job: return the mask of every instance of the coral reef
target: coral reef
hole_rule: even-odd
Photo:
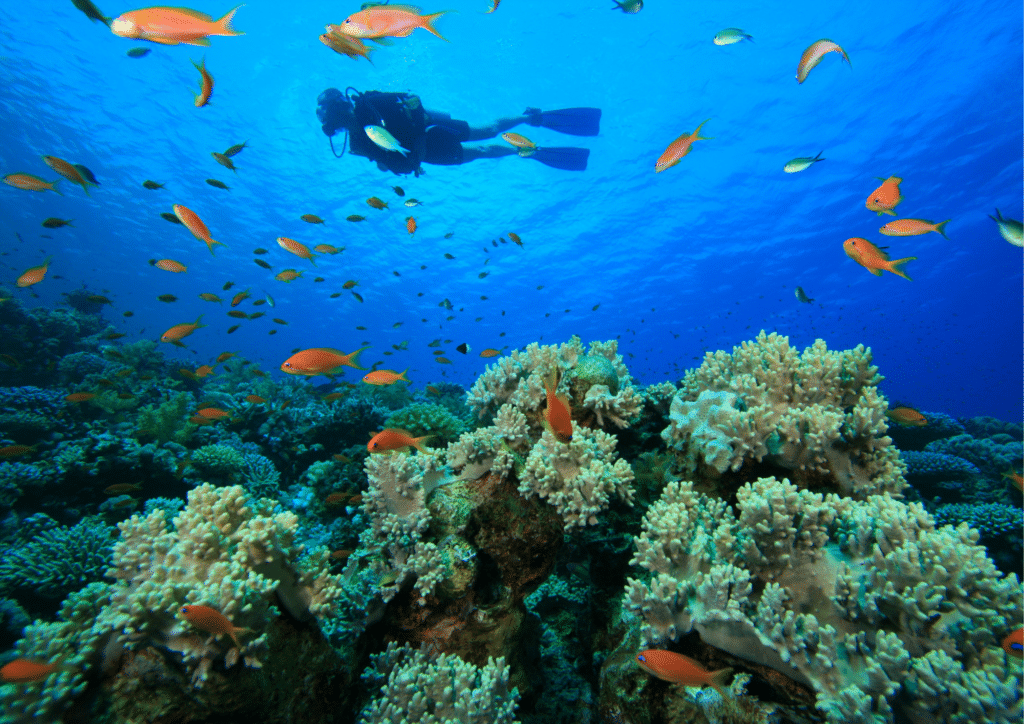
[[[753,342],[745,342],[730,353],[708,353],[700,367],[687,373],[671,405],[669,427],[661,434],[666,444],[677,455],[681,469],[688,475],[712,478],[765,462],[803,487],[831,490],[860,497],[885,491],[897,493],[905,486],[897,450],[890,446],[885,419],[886,402],[875,387],[881,379],[865,347],[839,352],[829,351],[821,339],[799,354],[790,346],[787,337],[761,332]]]
[[[57,527],[43,531],[23,545],[4,551],[0,563],[0,590],[28,592],[34,595],[60,599],[90,583],[100,581],[111,562],[114,529],[100,522],[86,519],[71,527]]]
[[[628,580],[623,616],[635,616],[641,625],[642,647],[666,645],[695,629],[703,641],[733,655],[776,670],[811,688],[826,719],[837,724],[891,722],[895,710],[954,721],[1000,722],[1020,711],[1020,674],[1008,669],[998,645],[1001,637],[1018,624],[1022,614],[1021,586],[1016,576],[1000,576],[969,526],[936,529],[922,506],[904,504],[886,495],[873,495],[862,501],[801,490],[789,482],[765,477],[738,489],[735,512],[723,502],[698,493],[690,482],[669,483],[658,503],[648,509],[632,563],[647,572],[649,577]]]
[[[461,724],[465,722],[478,722],[482,724],[514,724],[518,696],[516,688],[508,688],[508,671],[503,658],[489,659],[485,666],[477,667],[452,654],[430,655],[421,648],[415,651],[409,646],[398,647],[392,642],[384,652],[371,657],[372,665],[362,677],[372,686],[380,688],[380,694],[360,715],[360,724]]]
[[[430,446],[445,445],[456,440],[467,428],[466,423],[454,415],[445,407],[437,404],[414,403],[392,414],[384,423],[384,427],[404,429],[414,436],[431,435]]]

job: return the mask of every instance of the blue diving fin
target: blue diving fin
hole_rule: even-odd
[[[529,125],[540,126],[566,134],[580,136],[595,136],[599,134],[599,127],[601,115],[601,109],[595,108],[581,107],[547,111],[539,111],[535,109],[527,109],[526,115],[530,116]]]
[[[562,170],[577,171],[582,171],[586,170],[590,150],[585,148],[567,147],[539,147],[527,157],[534,159],[548,166]]]

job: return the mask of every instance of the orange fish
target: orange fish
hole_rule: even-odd
[[[1002,477],[1006,478],[1019,490],[1024,491],[1024,476],[1012,470],[1002,473]]]
[[[381,210],[388,208],[388,204],[379,198],[374,196],[367,199],[366,202],[367,204],[376,209]]]
[[[292,269],[286,269],[274,276],[277,280],[289,283],[295,279],[302,276],[302,272]]]
[[[927,420],[918,410],[907,407],[897,407],[886,412],[886,416],[899,424],[907,426],[915,426],[919,427],[928,425]]]
[[[40,282],[44,279],[48,270],[48,266],[53,257],[49,256],[41,265],[27,269],[16,281],[16,286],[23,288],[31,286]]]
[[[417,28],[422,28],[443,40],[447,41],[433,26],[433,20],[450,11],[443,11],[428,15],[420,15],[420,10],[412,5],[376,5],[350,15],[339,27],[340,31],[352,37],[360,38],[407,37]]]
[[[168,259],[163,259],[159,260],[149,260],[150,265],[163,270],[175,273],[183,273],[187,271],[187,267],[179,262]]]
[[[699,135],[700,130],[709,119],[707,119],[698,126],[692,134],[683,134],[671,143],[656,161],[655,172],[659,173],[675,165],[690,152],[692,143],[698,140],[712,140],[712,137],[704,137]]]
[[[197,239],[205,242],[213,255],[214,253],[214,245],[227,245],[212,239],[209,230],[199,216],[189,209],[180,204],[176,204],[172,207],[175,215],[181,222]]]
[[[350,555],[354,552],[349,549],[339,549],[331,552],[331,558],[334,560],[347,560]]]
[[[216,363],[222,363],[233,357],[238,356],[234,353],[228,352],[224,352],[219,355],[216,359]]]
[[[338,248],[328,244],[320,244],[314,247],[314,251],[333,255],[340,253],[344,249],[338,249]]]
[[[119,484],[114,484],[107,487],[103,490],[104,493],[110,495],[119,495],[126,494],[133,491],[142,489],[140,484],[118,483]]]
[[[285,237],[280,237],[275,239],[280,247],[302,258],[310,260],[313,265],[316,266],[315,262],[313,258],[314,256],[307,246],[295,240]]]
[[[883,270],[887,270],[910,281],[912,279],[901,270],[903,266],[910,261],[918,259],[914,256],[890,261],[888,254],[864,238],[853,237],[844,241],[844,249],[847,255],[863,266],[874,275],[881,276]]]
[[[882,181],[884,182],[868,196],[865,206],[870,210],[876,211],[878,215],[885,213],[895,216],[894,208],[903,200],[899,186],[903,178],[892,176]]]
[[[18,173],[3,176],[3,182],[9,185],[23,190],[38,191],[40,192],[48,190],[53,191],[59,195],[63,195],[56,187],[57,183],[62,179],[58,179],[52,182],[48,182],[41,178],[30,174]]]
[[[234,16],[241,4],[215,22],[209,15],[186,8],[168,7],[155,7],[137,10],[125,13],[113,20],[110,24],[111,31],[116,35],[127,38],[146,40],[166,45],[187,44],[201,46],[210,46],[209,36],[236,36],[245,34],[234,30],[231,24]]]
[[[567,443],[572,440],[573,430],[570,408],[568,400],[564,395],[560,396],[555,394],[560,380],[560,374],[558,370],[553,370],[547,377],[544,383],[547,400],[547,404],[544,413],[545,425],[560,442]]]
[[[48,166],[66,179],[81,186],[88,196],[89,195],[88,186],[90,183],[74,165],[64,160],[54,156],[42,156],[43,160]]]
[[[930,232],[935,232],[940,234],[948,240],[948,236],[945,234],[944,227],[950,220],[936,223],[925,220],[908,218],[895,220],[889,222],[879,229],[880,233],[890,236],[911,236],[924,234]]]
[[[207,70],[205,64],[205,56],[201,66],[192,61],[193,65],[201,73],[200,94],[193,94],[195,107],[202,107],[208,104],[213,91],[214,81],[212,77]]]
[[[333,402],[344,397],[345,393],[339,392],[335,392],[324,395],[322,398],[323,401],[328,403]]]
[[[400,373],[390,370],[375,370],[370,372],[362,378],[363,383],[379,386],[385,386],[393,384],[399,381],[410,382],[406,376],[408,368]]]
[[[345,502],[351,497],[349,493],[343,492],[334,492],[325,497],[324,502],[326,506],[335,506]]]
[[[363,496],[360,494],[353,496],[349,501],[349,505],[354,506],[361,505],[363,501]]]
[[[1003,639],[1001,643],[1003,649],[1009,655],[1019,659],[1024,658],[1024,628],[1018,628]]]
[[[214,420],[224,419],[230,417],[229,413],[216,407],[207,407],[197,411],[197,415],[205,419]]]
[[[313,214],[305,214],[301,216],[300,215],[300,219],[312,224],[323,224],[325,223],[323,219]]]
[[[358,282],[354,280],[347,280],[342,286],[342,288],[347,290],[352,288],[358,285]]]
[[[414,217],[411,216],[406,218],[406,226],[409,234],[412,235],[416,232],[417,228],[417,223]]]
[[[250,297],[251,295],[247,289],[246,291],[240,292],[234,296],[230,304],[231,307],[235,307],[239,304],[245,299]]]
[[[506,132],[501,134],[501,138],[513,146],[518,150],[518,154],[522,157],[528,157],[534,154],[537,148],[536,144],[531,140],[520,134],[512,132]]]
[[[820,63],[826,53],[833,52],[838,52],[846,62],[852,66],[846,53],[839,45],[828,39],[822,39],[813,43],[804,51],[799,62],[796,77],[799,83],[803,83],[806,79],[810,71]]]
[[[263,404],[267,402],[267,400],[261,397],[254,394],[250,394],[245,397],[245,401],[246,401],[252,404]]]
[[[521,239],[518,234],[512,232],[508,232],[508,235],[511,240],[519,246],[522,247],[523,245]]]
[[[206,426],[214,424],[214,421],[203,417],[199,415],[194,415],[190,417],[189,416],[188,421],[194,424],[202,426]]]
[[[373,64],[370,55],[375,49],[367,46],[360,40],[343,33],[338,25],[326,25],[327,32],[318,36],[321,42],[339,54],[343,54],[351,58],[364,57]]]
[[[0,459],[6,459],[20,456],[34,451],[34,447],[25,445],[13,444],[0,447]]]
[[[301,351],[288,358],[281,366],[281,371],[292,375],[315,376],[321,375],[330,376],[337,374],[340,367],[347,366],[357,369],[365,369],[358,366],[358,355],[369,347],[363,347],[351,353],[347,354],[331,348],[313,348]]]
[[[662,680],[685,686],[695,687],[712,686],[724,699],[726,695],[724,688],[732,669],[728,668],[710,672],[698,662],[684,655],[664,650],[650,649],[637,654],[636,661],[645,671]]]
[[[6,683],[28,683],[40,681],[56,671],[68,669],[60,664],[45,663],[24,658],[18,658],[0,668],[0,679]]]
[[[203,378],[210,375],[214,373],[214,367],[209,365],[202,365],[195,371],[196,377]]]
[[[194,323],[188,324],[181,324],[175,325],[168,329],[161,337],[161,341],[166,342],[171,342],[178,341],[192,334],[196,330],[206,326],[200,324],[203,315],[200,315]]]
[[[484,358],[489,358],[497,356],[501,354],[499,350],[491,348],[488,348],[481,351],[480,356]]]
[[[88,401],[96,397],[96,393],[84,392],[74,393],[67,395],[64,399],[68,402],[76,403]]]
[[[237,634],[251,631],[247,628],[233,626],[229,619],[215,609],[204,605],[184,605],[179,610],[183,618],[197,628],[217,636],[225,634],[231,638],[237,648],[241,648],[237,638]]]
[[[199,298],[205,301],[211,302],[222,303],[222,301],[217,295],[210,293],[199,293]]]
[[[429,454],[423,445],[424,441],[432,437],[432,434],[416,438],[411,435],[408,431],[394,428],[388,428],[373,436],[367,445],[367,450],[371,453],[380,453],[394,451],[403,451],[412,446],[422,453]]]

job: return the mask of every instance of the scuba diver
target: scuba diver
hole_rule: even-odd
[[[579,136],[594,136],[598,135],[601,110],[596,108],[575,108],[551,111],[528,108],[522,116],[501,118],[488,125],[472,128],[467,121],[454,119],[448,114],[425,109],[417,95],[406,93],[392,93],[375,91],[359,92],[350,87],[343,93],[335,88],[329,88],[318,96],[317,116],[336,156],[341,157],[346,152],[344,143],[340,154],[334,150],[333,136],[341,130],[346,131],[348,151],[375,161],[381,170],[389,170],[396,174],[423,173],[421,163],[441,165],[457,165],[482,158],[495,158],[516,154],[534,159],[554,168],[577,171],[586,170],[589,149],[570,147],[529,147],[500,144],[463,146],[463,142],[489,139],[522,123]]]

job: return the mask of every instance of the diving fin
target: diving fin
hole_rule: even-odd
[[[547,111],[538,111],[534,109],[527,109],[527,113],[530,117],[529,124],[537,125],[566,134],[580,136],[595,136],[599,134],[599,126],[601,115],[601,109],[595,108],[581,107]]]
[[[538,147],[529,157],[551,167],[563,170],[576,171],[582,171],[586,170],[590,149],[571,147]]]

